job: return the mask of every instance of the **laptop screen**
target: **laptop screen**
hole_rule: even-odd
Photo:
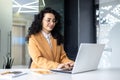
[[[101,56],[103,52],[104,48],[105,45],[103,44],[89,43],[81,43],[77,54],[74,66],[72,72],[73,73],[83,72],[97,69]]]

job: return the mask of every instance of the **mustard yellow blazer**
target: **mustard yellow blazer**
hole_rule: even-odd
[[[31,68],[37,68],[52,69],[57,68],[57,66],[61,63],[71,62],[73,60],[68,59],[68,57],[67,57],[63,47],[63,45],[57,45],[57,43],[56,39],[52,38],[54,37],[51,38],[52,47],[51,49],[47,41],[41,32],[37,33],[39,34],[31,35],[31,37],[29,39],[28,49],[31,59],[32,57],[33,62],[31,64]]]

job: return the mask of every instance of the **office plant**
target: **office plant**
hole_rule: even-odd
[[[12,68],[13,62],[14,62],[14,58],[11,57],[9,52],[6,56],[4,56],[3,69],[8,69]]]

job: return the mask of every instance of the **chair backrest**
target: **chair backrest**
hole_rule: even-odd
[[[31,67],[32,59],[31,57],[30,59],[28,68],[30,68]]]

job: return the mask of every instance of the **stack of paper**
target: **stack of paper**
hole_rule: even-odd
[[[27,74],[26,72],[18,71],[7,71],[0,73],[0,80],[3,79],[3,80],[6,79],[4,80],[8,79],[10,80],[10,79],[20,76]]]

